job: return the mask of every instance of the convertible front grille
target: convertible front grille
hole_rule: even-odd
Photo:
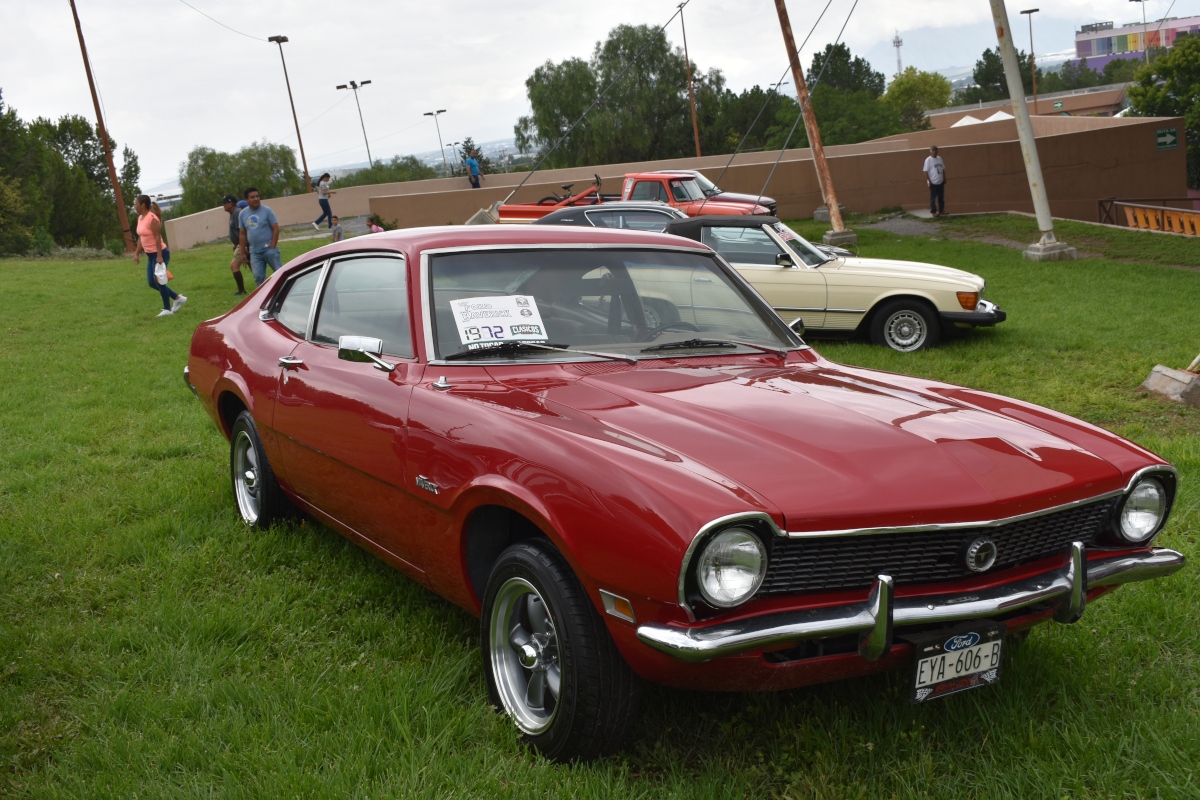
[[[849,590],[869,587],[879,573],[892,576],[896,586],[950,581],[978,575],[966,567],[965,550],[979,537],[988,537],[997,545],[997,560],[989,573],[1065,553],[1071,541],[1080,541],[1087,545],[1094,543],[1117,500],[1113,498],[1003,525],[947,531],[906,532],[820,538],[774,538],[767,574],[756,596],[765,597],[807,592]]]

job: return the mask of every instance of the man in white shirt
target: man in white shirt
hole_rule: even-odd
[[[930,149],[930,155],[926,158],[922,169],[926,176],[930,192],[930,210],[934,217],[944,215],[945,211],[944,206],[945,169],[943,160],[939,156],[937,147],[933,145]]]

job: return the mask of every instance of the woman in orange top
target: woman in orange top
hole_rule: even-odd
[[[166,284],[159,284],[155,277],[155,267],[160,257],[165,267],[169,262],[169,253],[162,238],[160,217],[153,212],[151,198],[145,194],[137,196],[135,207],[139,217],[137,224],[137,244],[134,258],[135,264],[139,263],[141,253],[145,252],[147,256],[147,284],[161,294],[163,309],[158,316],[168,316],[178,310],[187,300],[186,296],[177,294]]]

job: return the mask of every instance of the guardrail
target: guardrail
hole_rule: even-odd
[[[1122,225],[1136,229],[1160,231],[1192,236],[1200,236],[1200,211],[1194,210],[1194,197],[1140,198],[1133,200],[1123,200],[1113,197],[1098,200],[1098,221],[1105,224]],[[1169,207],[1167,203],[1188,203],[1188,208]]]

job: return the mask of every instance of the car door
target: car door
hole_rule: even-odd
[[[405,261],[399,254],[360,254],[334,259],[326,268],[306,338],[297,344],[285,369],[275,413],[275,424],[287,454],[289,478],[301,498],[396,557],[420,579],[420,550],[405,530],[415,511],[405,472],[408,408],[413,387],[423,372],[413,355]],[[395,368],[382,370],[374,363],[339,358],[338,341],[343,335],[376,338],[383,342],[381,359]]]
[[[818,269],[806,267],[803,263],[780,267],[778,260],[781,255],[794,262],[796,258],[761,227],[706,227],[702,229],[702,242],[712,247],[725,257],[764,297],[787,323],[802,317],[806,327],[819,328],[823,326],[827,304],[827,290],[825,278]]]

